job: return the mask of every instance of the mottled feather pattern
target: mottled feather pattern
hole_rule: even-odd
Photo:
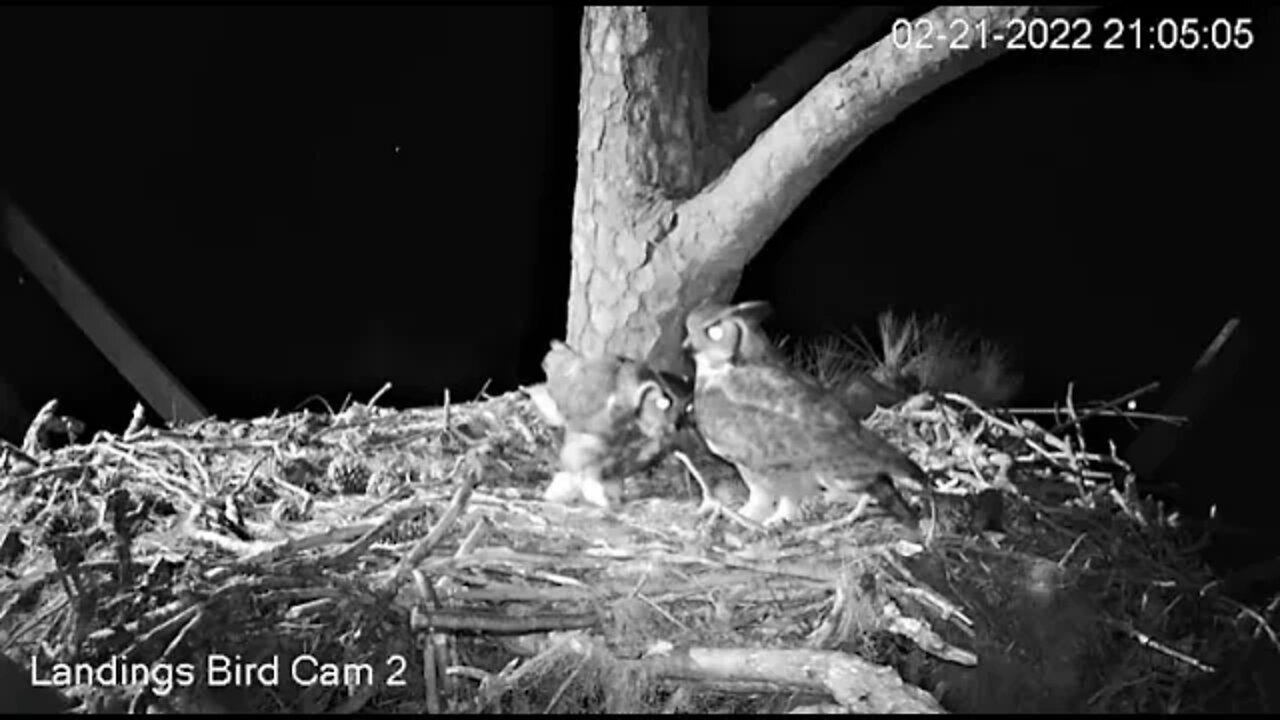
[[[687,426],[686,414],[693,395],[693,382],[680,376],[654,370],[643,364],[623,357],[610,355],[583,357],[563,343],[555,341],[543,361],[547,392],[565,420],[566,434],[591,436],[598,441],[589,443],[582,441],[567,444],[568,455],[561,458],[567,470],[593,470],[603,479],[622,479],[648,469],[661,460],[680,439],[681,429]],[[648,393],[635,405],[634,391],[646,382],[656,382],[662,393]]]
[[[567,427],[575,431],[607,436],[613,434],[618,426],[624,422],[629,414],[626,402],[620,403],[616,393],[624,381],[635,378],[635,368],[633,363],[614,357],[584,359],[563,343],[553,343],[551,350],[544,359],[543,368],[547,377],[547,392],[565,417]]]
[[[694,310],[686,320],[687,338],[684,345],[693,351],[697,370],[695,400],[696,423],[711,451],[735,466],[750,490],[748,500],[740,511],[743,516],[770,525],[796,518],[803,500],[825,489],[861,495],[859,511],[869,495],[875,497],[881,506],[911,526],[917,518],[893,485],[892,476],[907,476],[924,483],[926,477],[922,470],[895,446],[863,426],[843,399],[780,359],[758,324],[766,304],[751,301],[731,307],[706,305]]]
[[[638,422],[628,425],[622,425],[608,440],[610,449],[600,458],[600,472],[604,478],[625,478],[647,470],[658,462],[669,452],[676,434],[674,424],[644,428]]]
[[[698,397],[698,404],[713,409],[703,415],[706,432],[716,438],[717,448],[732,456],[733,462],[744,462],[763,470],[776,465],[779,469],[792,464],[807,465],[822,474],[851,475],[850,480],[883,472],[902,475],[924,482],[926,477],[920,468],[892,444],[862,426],[836,397],[778,368],[766,365],[739,366],[705,383]],[[828,467],[827,457],[835,464]]]

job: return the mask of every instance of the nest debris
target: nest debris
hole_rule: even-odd
[[[1,445],[0,649],[46,678],[69,672],[64,694],[84,711],[379,712],[832,712],[1265,710],[1254,674],[1238,669],[1241,646],[1280,647],[1273,627],[1278,604],[1252,609],[1214,591],[1214,579],[1158,505],[1139,496],[1123,460],[1084,451],[1083,438],[1053,435],[1030,421],[983,409],[963,396],[922,394],[866,420],[937,478],[919,544],[875,512],[850,522],[848,506],[835,501],[808,506],[804,523],[763,535],[696,518],[697,492],[674,459],[629,485],[629,502],[617,513],[542,502],[558,440],[520,391],[458,405],[397,411],[358,403],[336,413],[303,412],[237,421],[207,420],[174,429],[144,428],[139,411],[123,435],[103,433],[53,449],[47,430],[58,422],[52,401],[34,421],[23,448]]]

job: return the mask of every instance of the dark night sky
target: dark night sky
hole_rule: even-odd
[[[491,377],[494,391],[535,380],[546,341],[563,333],[577,114],[579,12],[568,8],[152,8],[1,8],[5,106],[0,113],[0,180],[103,297],[205,404],[222,416],[250,416],[293,407],[315,392],[337,402],[349,390],[364,398],[390,379],[392,404],[436,403],[444,387],[469,398]],[[790,219],[749,270],[739,297],[764,297],[778,307],[776,328],[799,336],[871,325],[884,307],[943,312],[1014,345],[1030,379],[1027,403],[1051,403],[1074,378],[1081,398],[1108,398],[1158,378],[1176,380],[1232,312],[1263,326],[1264,250],[1275,238],[1277,13],[1255,17],[1256,46],[1245,52],[1028,52],[1006,57],[929,97],[872,137]],[[73,414],[121,429],[135,395],[71,323],[8,254],[0,254],[0,304],[6,322],[0,368],[31,408],[56,395]],[[838,8],[724,8],[712,10],[712,101],[724,105],[832,17]],[[1153,9],[1141,12],[1150,22],[1172,14]]]

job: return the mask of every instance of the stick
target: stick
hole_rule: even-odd
[[[1148,384],[1082,413],[1050,429],[1047,433],[1055,435],[1078,424],[1084,420],[1099,414],[1104,411],[1111,410],[1131,400],[1155,390],[1159,387],[1159,382],[1155,381]]]

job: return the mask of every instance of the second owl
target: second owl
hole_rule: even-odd
[[[736,466],[750,493],[740,514],[770,526],[796,517],[801,501],[826,490],[860,495],[857,513],[863,511],[868,495],[905,523],[914,527],[918,519],[894,486],[893,476],[906,476],[928,485],[922,469],[886,440],[863,426],[842,402],[812,380],[790,369],[758,326],[768,307],[766,303],[750,302],[732,306],[708,303],[692,311],[686,319],[686,347],[692,351],[696,367],[694,406],[696,425],[710,451]]]

